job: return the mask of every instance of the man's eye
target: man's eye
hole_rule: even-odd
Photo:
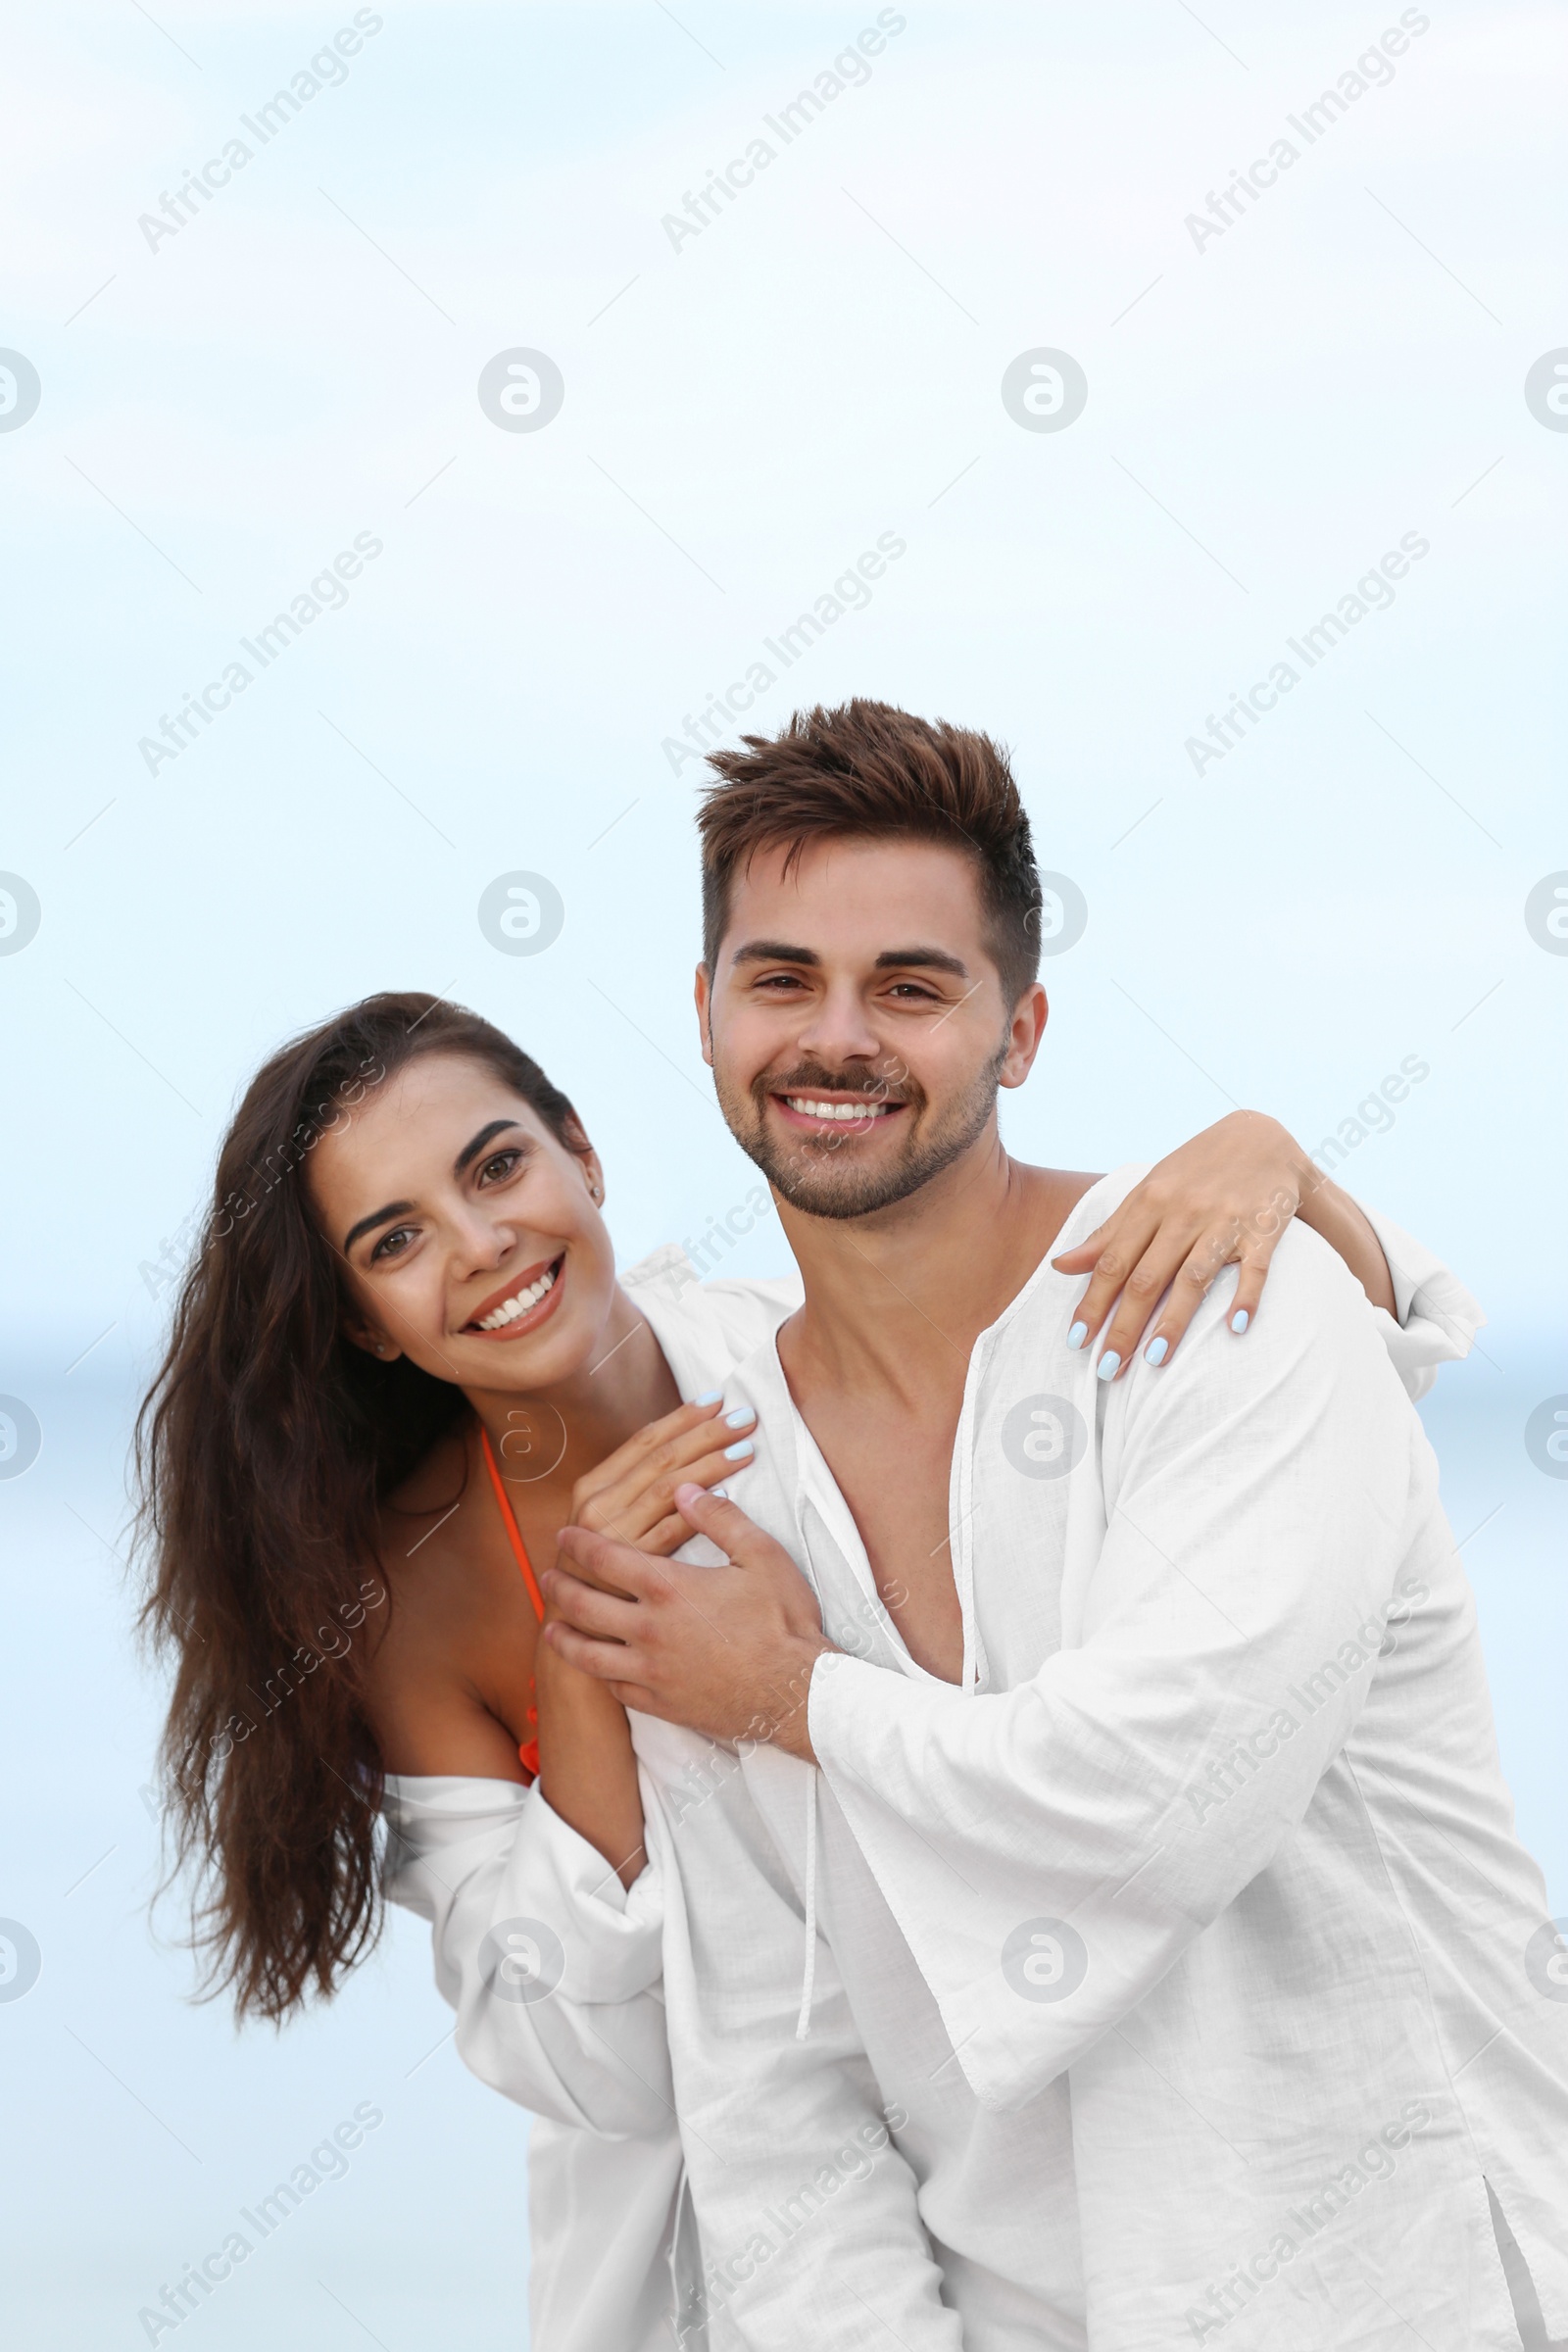
[[[920,984],[911,982],[894,983],[888,994],[893,996],[913,998],[926,1002],[935,1003],[940,1001],[934,991]]]
[[[399,1227],[382,1236],[371,1252],[371,1262],[382,1261],[405,1252],[414,1236],[415,1229],[408,1227]]]
[[[501,1182],[514,1171],[521,1157],[520,1150],[513,1149],[495,1154],[484,1162],[479,1171],[479,1182]]]

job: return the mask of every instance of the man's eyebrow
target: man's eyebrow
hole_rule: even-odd
[[[931,946],[914,946],[882,952],[875,959],[875,969],[911,968],[937,969],[964,981],[970,977],[966,964],[948,952]],[[788,943],[762,940],[747,943],[735,951],[732,961],[736,964],[788,963],[808,967],[820,966],[822,958],[814,950]]]
[[[358,1240],[380,1225],[387,1223],[397,1217],[411,1213],[415,1205],[411,1200],[401,1200],[390,1203],[362,1219],[349,1232],[341,1246],[345,1256]]]
[[[461,1176],[495,1137],[520,1125],[515,1119],[500,1118],[487,1123],[457,1155],[454,1164],[454,1174]]]
[[[969,970],[959,958],[948,952],[929,946],[916,946],[887,951],[877,956],[875,969],[904,968],[929,968],[942,971],[961,980],[969,979]]]
[[[743,964],[783,962],[806,966],[818,966],[822,960],[815,951],[797,945],[763,940],[747,943],[735,951],[732,960],[736,965]]]

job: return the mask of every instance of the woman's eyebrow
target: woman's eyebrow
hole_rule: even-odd
[[[356,1242],[376,1227],[413,1211],[415,1203],[407,1200],[390,1203],[362,1219],[350,1230],[342,1246],[345,1257]]]
[[[501,1134],[520,1126],[520,1121],[503,1118],[492,1121],[485,1125],[457,1155],[454,1164],[454,1174],[461,1176],[491,1141]]]

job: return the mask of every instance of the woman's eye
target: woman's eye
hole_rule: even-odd
[[[501,1182],[514,1170],[521,1156],[519,1150],[510,1150],[496,1154],[482,1164],[479,1173],[479,1182]]]
[[[400,1227],[393,1230],[380,1238],[371,1253],[371,1262],[383,1261],[405,1252],[414,1236],[414,1228]]]

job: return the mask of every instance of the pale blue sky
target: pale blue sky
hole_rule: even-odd
[[[17,2045],[32,2168],[7,2219],[32,2252],[28,2346],[139,2343],[136,2307],[360,2099],[380,2100],[386,2128],[197,2323],[210,2346],[419,2344],[441,2331],[521,2342],[521,2120],[437,2052],[443,2018],[414,1922],[335,2012],[273,2042],[180,2006],[183,1963],[150,1956],[142,1916],[157,1686],[134,1665],[112,1559],[126,1420],[165,1304],[142,1274],[199,1199],[234,1094],[275,1041],[372,987],[429,986],[507,1023],[577,1100],[604,1153],[623,1254],[697,1234],[756,1182],[712,1108],[688,1004],[698,928],[689,762],[662,748],[884,534],[904,544],[872,589],[760,695],[751,724],[857,691],[989,728],[1012,746],[1043,858],[1088,901],[1084,937],[1047,967],[1054,1025],[1006,1131],[1024,1153],[1090,1168],[1156,1155],[1237,1101],[1274,1110],[1313,1144],[1408,1056],[1431,1072],[1341,1173],[1446,1255],[1489,1306],[1486,1359],[1446,1375],[1431,1419],[1480,1600],[1520,1815],[1568,1908],[1561,1788],[1562,1505],[1523,1449],[1528,1412],[1564,1389],[1561,1062],[1567,962],[1529,936],[1526,894],[1568,861],[1554,715],[1568,440],[1526,408],[1526,370],[1568,338],[1560,133],[1567,28],[1546,7],[1411,9],[1396,69],[1310,141],[1290,126],[1401,13],[1140,5],[903,8],[870,71],[787,145],[763,124],[870,26],[875,7],[385,7],[331,85],[263,144],[243,127],[356,11],[104,3],[12,24],[0,162],[13,216],[1,338],[39,371],[38,412],[0,440],[10,711],[0,861],[38,894],[41,927],[0,969],[13,1109],[5,1148],[5,1392],[38,1412],[44,1451],[0,1496],[12,1639],[0,1737],[24,1824],[0,1899],[43,1943],[45,1976],[0,2022]],[[1410,533],[1428,550],[1238,747],[1198,772],[1186,746]],[[363,535],[381,550],[180,757],[149,768],[137,747]],[[476,919],[486,886],[518,868],[550,877],[565,920],[541,956],[500,955]],[[541,432],[498,430],[475,393],[485,363],[521,346],[557,363],[564,404]],[[1088,405],[1063,432],[1023,431],[1002,405],[1003,371],[1039,346],[1079,362]],[[674,242],[661,221],[760,135],[776,156],[699,234]],[[137,221],[238,135],[256,151],[175,234],[150,243]],[[1185,221],[1284,136],[1298,157],[1219,236]],[[778,1229],[764,1224],[739,1263],[776,1270]]]

